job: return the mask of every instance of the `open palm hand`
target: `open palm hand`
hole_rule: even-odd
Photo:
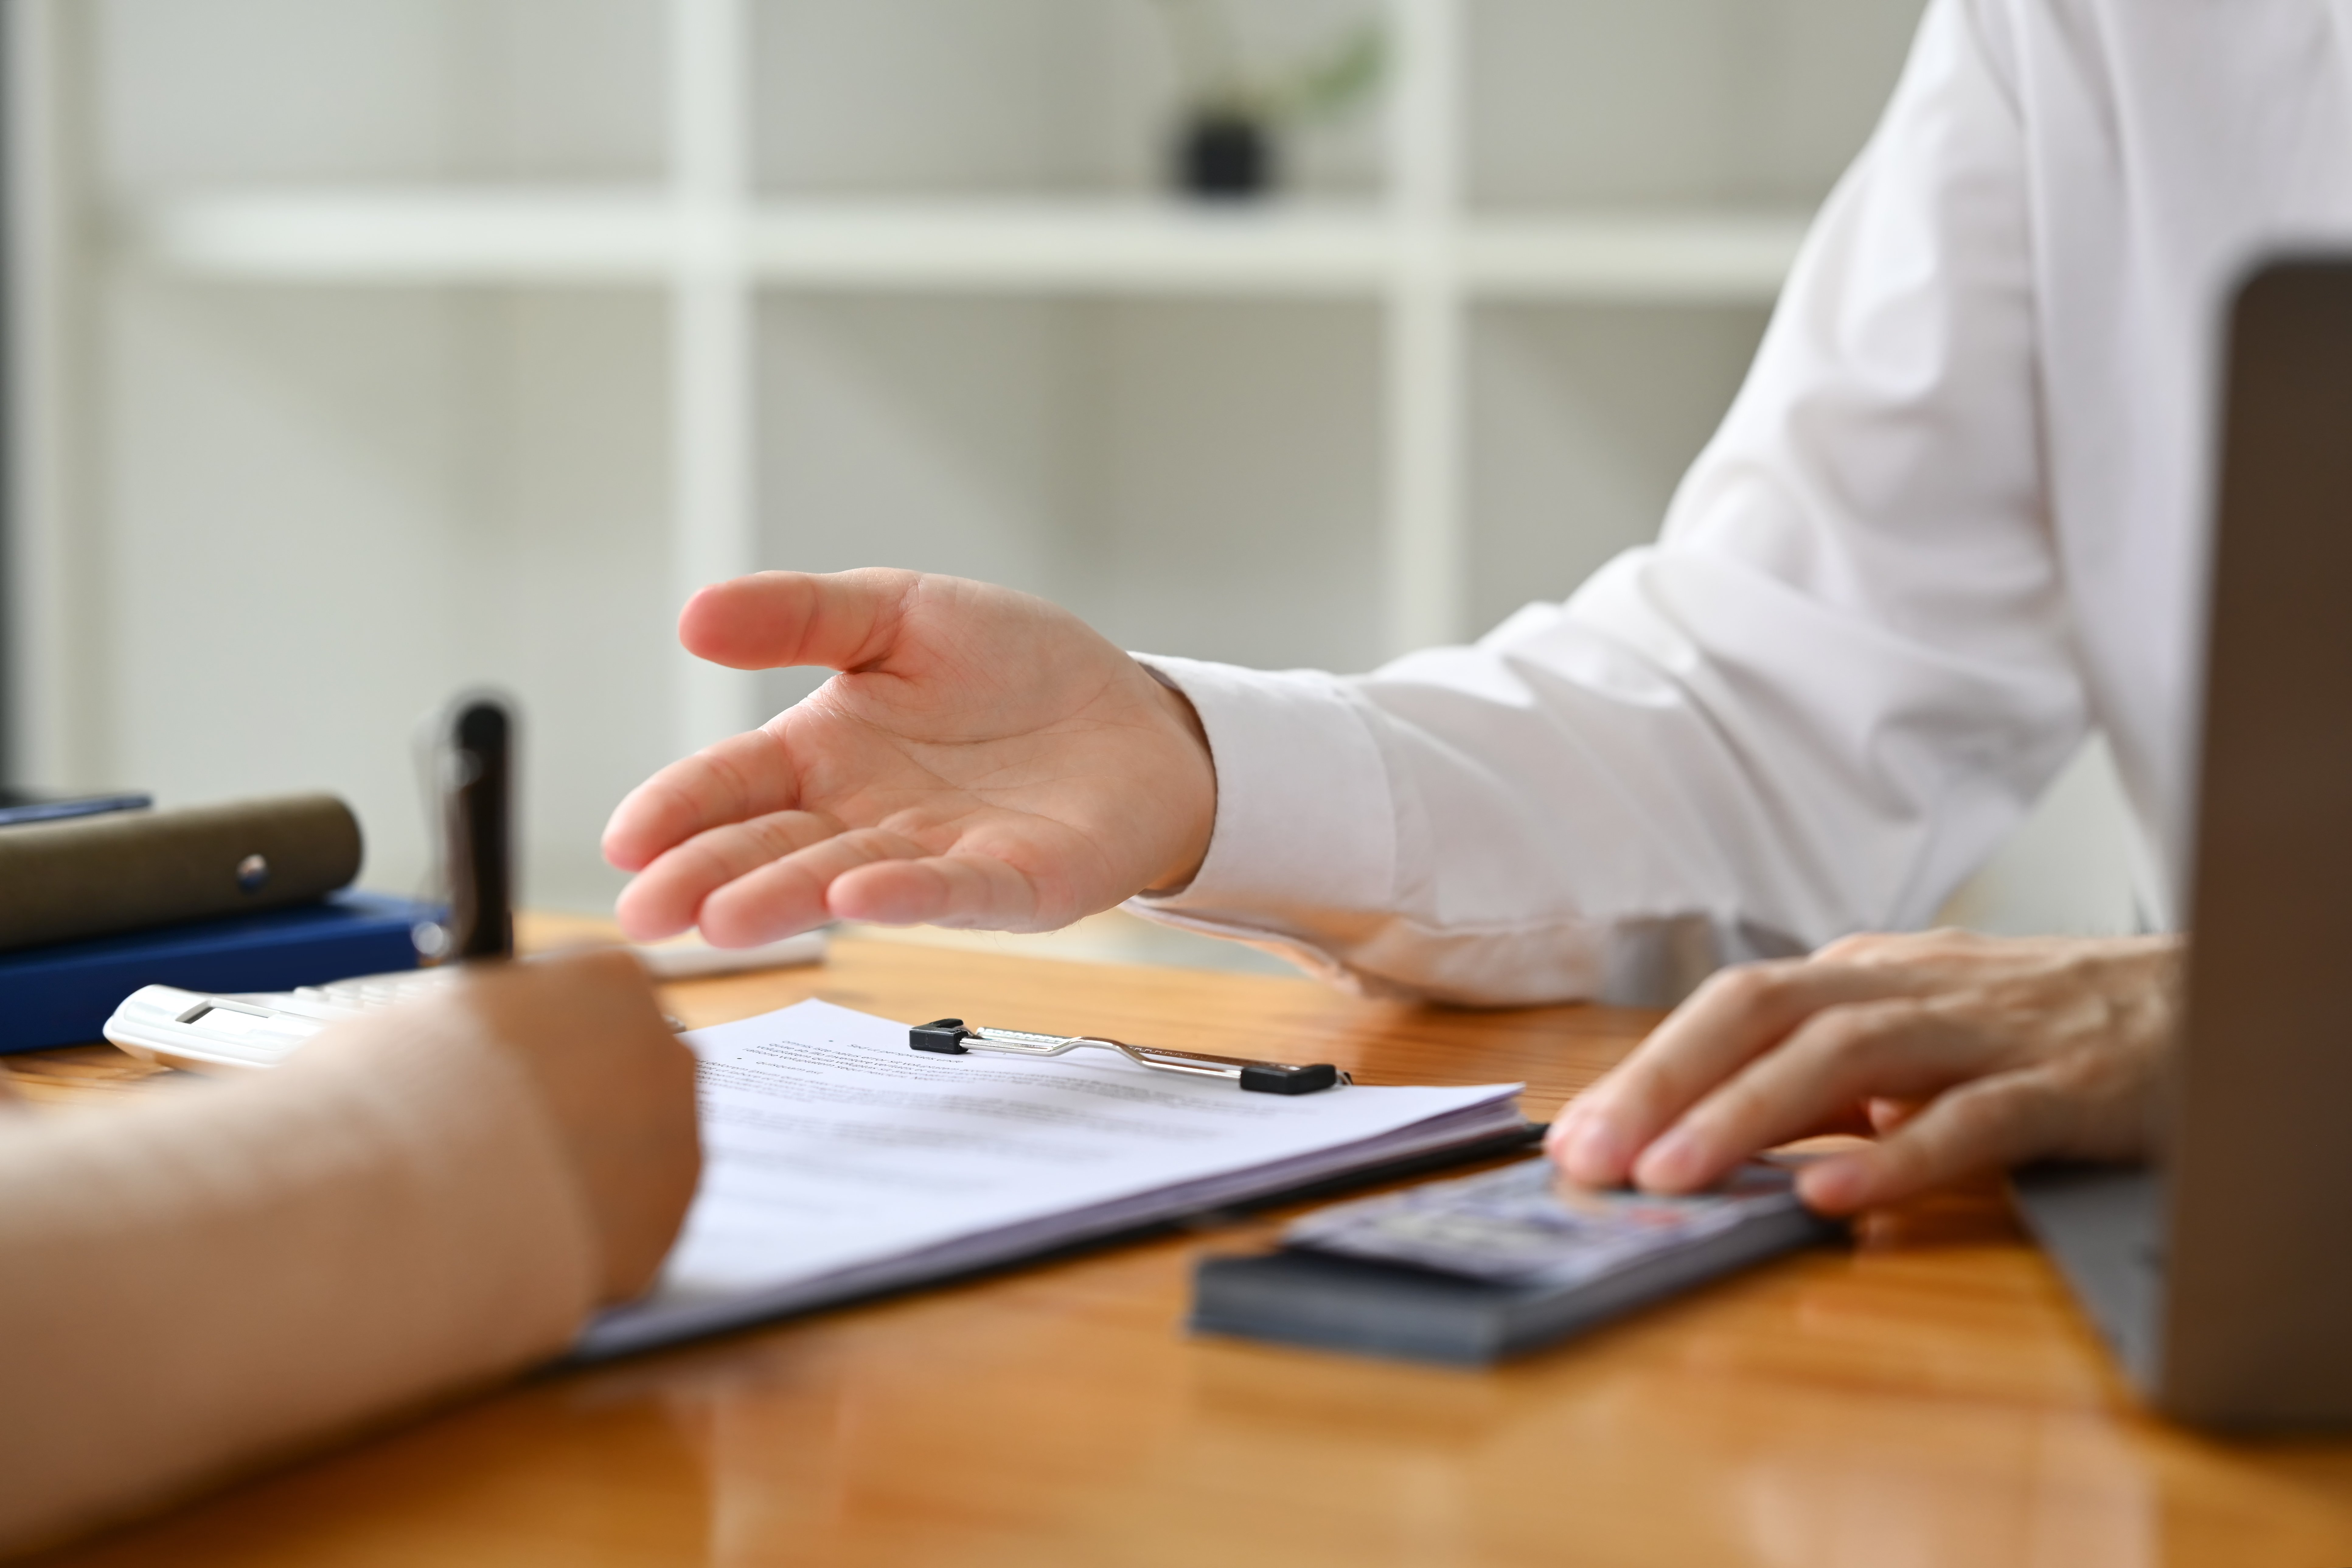
[[[696,925],[717,945],[757,944],[838,918],[1033,931],[1058,926],[1148,889],[1185,881],[1204,854],[1214,809],[1214,776],[1199,724],[1186,701],[1075,616],[1032,596],[965,580],[871,569],[831,575],[765,573],[702,590],[681,615],[680,639],[698,656],[740,669],[819,664],[841,672],[809,698],[767,722],[664,768],[621,803],[604,837],[607,859],[637,876],[619,900],[620,921],[633,937],[649,940]]]

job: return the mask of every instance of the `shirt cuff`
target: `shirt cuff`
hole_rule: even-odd
[[[1392,903],[1397,865],[1397,816],[1379,745],[1357,700],[1339,678],[1318,671],[1265,671],[1177,658],[1136,654],[1139,663],[1191,700],[1207,734],[1216,777],[1217,801],[1211,843],[1199,872],[1184,889],[1136,900],[1147,912],[1188,914],[1213,921],[1285,926],[1292,910],[1380,910]]]

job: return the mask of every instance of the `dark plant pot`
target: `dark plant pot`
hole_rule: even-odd
[[[1221,200],[1255,197],[1265,194],[1274,185],[1277,173],[1275,143],[1269,129],[1261,121],[1231,111],[1199,111],[1186,119],[1176,140],[1175,176],[1181,191],[1195,196]]]

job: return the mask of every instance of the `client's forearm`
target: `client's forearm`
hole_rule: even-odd
[[[561,1349],[597,1294],[598,1247],[572,1172],[524,1069],[448,1015],[348,1026],[265,1079],[177,1085],[143,1104],[44,1118],[0,1108],[0,1550],[34,1543],[191,1488],[383,1411],[528,1364]]]

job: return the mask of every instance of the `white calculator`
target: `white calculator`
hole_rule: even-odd
[[[142,987],[122,1001],[103,1027],[106,1039],[133,1056],[165,1066],[214,1072],[275,1068],[329,1023],[407,1000],[449,982],[459,971],[454,966],[356,978],[286,993],[214,995],[156,984]]]
[[[450,965],[353,978],[283,993],[211,994],[156,984],[142,987],[125,998],[104,1026],[104,1038],[133,1056],[166,1066],[215,1073],[276,1067],[328,1023],[412,1000],[452,981],[463,966]],[[631,948],[657,983],[822,963],[827,948],[827,931],[819,930],[749,949],[716,949],[694,939]]]

